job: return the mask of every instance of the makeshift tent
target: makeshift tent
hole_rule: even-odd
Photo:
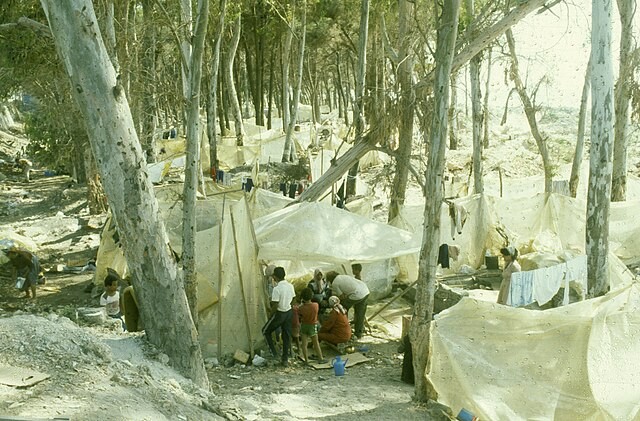
[[[266,260],[287,260],[331,263],[339,265],[351,262],[372,262],[416,252],[420,249],[420,242],[411,233],[390,226],[323,203],[302,203],[291,206],[258,219],[254,221],[256,236],[260,247],[259,258]]]
[[[199,338],[205,356],[222,355],[240,349],[251,352],[262,342],[261,328],[266,321],[266,287],[257,258],[257,248],[248,204],[239,191],[196,202],[197,225],[196,242],[196,275],[198,283]],[[108,266],[123,276],[127,274],[126,261],[118,244],[115,224],[108,222],[102,237],[97,260],[96,283],[102,284]],[[159,201],[159,206],[172,249],[181,253],[182,201]],[[176,190],[167,189],[158,194],[161,198],[169,198]]]
[[[637,361],[640,352],[640,284],[627,278],[627,284],[605,296],[545,311],[534,311],[509,307],[467,298],[439,315],[431,325],[430,367],[427,378],[438,392],[438,401],[451,407],[454,413],[465,407],[481,419],[496,420],[640,420],[640,365]]]

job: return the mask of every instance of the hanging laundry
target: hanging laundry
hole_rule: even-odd
[[[450,267],[449,262],[449,247],[447,243],[443,244],[439,247],[438,259],[437,263],[441,265],[442,268],[448,268]]]
[[[524,306],[532,303],[535,301],[533,297],[534,283],[534,271],[521,271],[512,273],[511,277],[509,295],[507,299],[507,305],[518,307]]]

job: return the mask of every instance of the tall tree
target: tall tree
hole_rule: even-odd
[[[391,190],[388,220],[392,220],[399,215],[401,209],[405,202],[405,197],[409,174],[409,166],[411,162],[411,154],[413,146],[415,103],[415,94],[413,82],[414,57],[411,48],[413,37],[413,20],[415,4],[408,0],[398,0],[398,25],[399,35],[398,40],[399,44],[397,56],[397,77],[400,85],[398,149],[395,157],[396,169]]]
[[[355,129],[355,137],[356,141],[361,138],[365,127],[364,103],[367,57],[367,46],[369,23],[369,0],[361,0],[360,24],[358,46],[358,58],[355,79],[355,100],[353,104],[353,122]],[[356,192],[356,179],[359,169],[357,160],[350,169],[347,181],[347,187],[346,196],[353,196]]]
[[[282,162],[288,162],[293,161],[294,150],[293,145],[293,134],[296,123],[302,87],[304,60],[306,33],[306,18],[307,14],[306,7],[306,0],[303,0],[302,5],[302,12],[301,33],[298,54],[297,81],[294,89],[293,104],[291,104],[290,119],[286,128],[286,135],[282,158]]]
[[[637,13],[637,0],[618,0],[617,4],[621,23],[621,32],[619,60],[619,74],[615,89],[615,133],[612,178],[612,201],[626,201],[627,160],[628,128],[629,124],[631,87],[633,82],[633,70],[634,66],[632,52],[634,48],[633,24],[634,17]]]
[[[614,97],[613,84],[614,78],[612,62],[612,42],[611,1],[592,0],[591,59],[591,132],[590,165],[587,200],[586,229],[586,245],[589,297],[597,296],[606,292],[609,282],[608,259],[609,243],[608,239],[609,229],[609,214],[611,191],[612,163],[612,152],[614,141]]]
[[[587,65],[583,86],[579,111],[576,145],[569,182],[569,190],[572,197],[576,198],[580,175],[580,170],[583,158],[586,118],[591,79],[591,58]]]
[[[472,117],[472,129],[473,157],[472,162],[474,178],[474,193],[481,194],[484,192],[483,175],[483,148],[481,134],[483,116],[481,104],[480,73],[481,54],[480,52],[470,59],[469,70],[471,89]],[[467,14],[468,24],[466,34],[469,39],[475,38],[474,23],[474,16],[475,12],[474,5],[474,0],[465,0],[465,6]]]
[[[241,14],[238,10],[233,28],[232,35],[232,39],[226,55],[226,63],[224,75],[225,79],[227,98],[231,106],[231,110],[234,117],[234,121],[236,137],[236,145],[243,146],[245,133],[242,115],[242,112],[238,98],[234,78],[234,62],[238,48],[242,27],[241,18]]]
[[[185,179],[183,191],[183,211],[182,260],[185,289],[191,312],[193,323],[198,326],[198,301],[196,269],[196,248],[195,244],[197,228],[196,217],[196,194],[199,180],[201,176],[200,159],[201,143],[200,132],[200,99],[202,72],[202,67],[209,16],[209,0],[198,0],[197,18],[189,66],[190,71],[189,92],[187,108],[187,133],[185,171]]]
[[[124,251],[138,297],[148,339],[168,355],[176,368],[200,386],[208,388],[208,381],[202,358],[196,329],[191,318],[180,271],[168,245],[168,239],[160,216],[153,188],[148,176],[147,165],[134,126],[127,100],[105,48],[91,1],[60,2],[56,0],[41,0],[61,59],[73,87],[73,93],[86,124],[90,142],[119,232]]]
[[[416,289],[416,299],[410,331],[410,337],[413,349],[413,364],[415,376],[415,391],[414,400],[423,401],[430,399],[437,400],[437,395],[430,385],[426,382],[425,373],[429,358],[429,328],[433,315],[437,259],[440,234],[440,219],[443,194],[443,178],[445,149],[447,137],[447,111],[449,107],[449,84],[457,32],[460,0],[450,0],[441,3],[442,12],[437,18],[437,38],[435,54],[434,85],[434,107],[429,138],[424,140],[428,147],[428,161],[425,176],[426,182],[423,237],[422,247],[420,252],[418,281]]]
[[[217,108],[218,106],[218,79],[220,63],[220,48],[225,25],[226,7],[227,0],[220,0],[219,7],[219,16],[211,50],[212,59],[210,70],[210,76],[208,85],[207,110],[207,131],[210,150],[210,167],[212,177],[216,176],[214,171],[218,169],[217,142],[217,135],[216,122],[218,118]]]
[[[542,159],[544,173],[545,187],[545,192],[550,193],[552,189],[553,175],[553,169],[551,163],[547,145],[547,136],[540,132],[537,122],[536,113],[536,107],[528,93],[519,73],[519,66],[515,48],[515,41],[511,29],[507,29],[506,33],[511,61],[511,64],[509,73],[510,77],[514,82],[516,90],[523,104],[524,109],[531,132],[535,140]]]

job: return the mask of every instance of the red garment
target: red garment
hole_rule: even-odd
[[[319,307],[318,303],[312,302],[308,302],[303,304],[299,307],[298,311],[300,315],[300,320],[302,324],[308,324],[312,325],[318,323],[318,315]]]
[[[335,345],[349,341],[351,338],[351,328],[348,320],[347,315],[340,313],[335,310],[331,310],[329,316],[322,325],[319,332],[319,339],[335,344]]]

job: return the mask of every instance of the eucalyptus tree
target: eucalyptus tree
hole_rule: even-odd
[[[526,87],[520,76],[519,63],[516,53],[515,46],[515,41],[511,29],[507,29],[506,34],[511,62],[509,69],[509,76],[513,81],[517,92],[522,102],[529,126],[541,156],[544,173],[544,179],[545,193],[550,193],[552,189],[553,175],[553,169],[547,145],[548,136],[540,131],[537,123],[536,112],[536,106],[534,101],[527,91]],[[537,90],[537,86],[534,91]]]
[[[425,174],[425,195],[428,199],[425,203],[422,247],[420,252],[418,281],[416,289],[416,298],[410,330],[410,337],[413,349],[413,362],[415,377],[415,399],[419,401],[437,400],[437,394],[426,381],[425,375],[429,354],[429,328],[433,315],[433,307],[435,290],[437,258],[439,243],[436,239],[440,237],[440,212],[443,195],[443,173],[447,134],[447,114],[449,106],[449,91],[451,70],[457,33],[460,0],[452,0],[441,3],[441,11],[435,10],[437,33],[433,89],[434,95],[434,103],[429,135],[425,142],[428,146],[428,162]]]
[[[124,252],[136,291],[148,339],[168,355],[176,368],[200,386],[208,388],[208,381],[201,354],[196,328],[191,317],[182,279],[182,274],[169,247],[165,229],[159,215],[158,204],[148,174],[147,165],[136,133],[126,97],[107,54],[91,1],[60,2],[56,0],[41,0],[58,51],[73,88],[72,92],[84,119],[91,144],[124,248]]]
[[[584,80],[581,97],[578,118],[578,122],[576,144],[569,181],[569,187],[570,195],[575,198],[577,194],[577,190],[580,178],[580,169],[583,158],[585,135],[586,117],[586,113],[588,106],[591,78],[591,58],[587,65]]]
[[[634,50],[634,21],[638,22],[637,0],[618,0],[617,4],[621,25],[621,32],[619,62],[619,74],[615,89],[615,133],[612,178],[612,184],[611,201],[626,201],[627,161],[627,148],[628,143],[631,87],[633,83],[633,75],[634,67],[632,51]]]
[[[307,5],[306,0],[302,0],[301,12],[302,16],[300,27],[298,54],[297,79],[293,94],[293,105],[291,103],[290,118],[286,127],[286,135],[282,158],[282,162],[288,162],[293,161],[294,150],[293,145],[293,133],[296,123],[300,99],[300,95],[302,88],[304,61],[306,34],[307,14]],[[293,28],[291,28],[291,32],[293,32]]]
[[[367,62],[367,45],[369,30],[369,0],[361,0],[359,33],[357,50],[358,56],[357,64],[355,74],[355,87],[353,109],[353,122],[355,134],[355,142],[362,142],[362,136],[365,129],[365,111],[364,107],[365,97],[365,85]],[[347,178],[346,193],[347,196],[353,196],[356,192],[356,179],[359,170],[358,161],[355,161],[349,172],[349,177]]]
[[[413,147],[415,108],[414,110],[416,98],[413,84],[415,57],[412,49],[415,42],[414,28],[415,4],[408,0],[398,0],[398,46],[397,51],[392,51],[390,54],[397,69],[397,77],[400,87],[400,93],[398,119],[399,123],[398,136],[398,148],[395,154],[396,169],[391,189],[388,221],[392,220],[398,216],[405,201],[406,189],[409,177],[409,169]]]
[[[469,65],[469,75],[471,87],[472,119],[472,132],[473,154],[472,165],[474,177],[474,186],[473,193],[480,194],[484,193],[483,172],[483,161],[482,154],[483,150],[481,134],[483,115],[481,105],[480,70],[481,58],[481,53],[480,53],[471,58]],[[472,40],[475,36],[476,29],[474,24],[475,14],[474,0],[465,0],[465,7],[467,22],[467,27],[465,32],[465,36]]]
[[[608,237],[609,231],[609,215],[611,191],[612,163],[612,151],[614,143],[614,97],[612,55],[612,24],[611,20],[612,8],[610,1],[592,0],[591,57],[591,138],[589,179],[588,184],[585,245],[587,260],[588,296],[593,297],[606,293],[609,282],[608,257],[609,245]]]
[[[225,30],[227,0],[219,0],[218,18],[214,36],[210,39],[209,46],[211,61],[209,68],[209,81],[207,85],[208,90],[206,110],[207,120],[207,133],[210,151],[210,164],[211,176],[215,178],[215,172],[218,168],[217,143],[217,134],[216,123],[219,117],[218,112],[218,83],[220,63],[220,53],[222,38]]]

